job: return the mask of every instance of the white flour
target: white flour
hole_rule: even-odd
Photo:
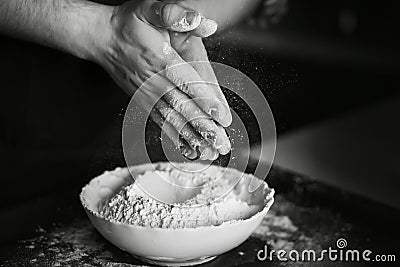
[[[99,212],[106,220],[140,226],[160,228],[193,228],[203,226],[218,225],[227,221],[245,219],[250,217],[259,211],[258,205],[250,205],[240,200],[234,190],[230,192],[222,198],[218,199],[222,192],[227,192],[230,186],[224,179],[219,179],[211,183],[206,183],[196,195],[182,203],[173,205],[160,202],[151,198],[142,192],[138,186],[134,183],[124,187],[117,194],[101,203],[99,208]],[[199,177],[193,176],[186,179],[199,179]],[[170,175],[170,173],[163,171],[161,175]]]

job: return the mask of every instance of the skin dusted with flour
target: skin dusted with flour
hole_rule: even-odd
[[[214,159],[219,155],[230,149],[230,145],[222,145],[229,141],[223,130],[216,130],[214,121],[223,127],[229,126],[232,120],[229,108],[216,80],[201,39],[214,33],[217,28],[217,23],[207,17],[207,11],[197,2],[190,3],[177,1],[133,0],[118,6],[107,6],[84,0],[15,0],[0,2],[0,30],[16,37],[29,40],[68,52],[80,58],[92,61],[102,66],[122,89],[130,95],[134,94],[140,86],[152,76],[164,69],[175,65],[186,64],[185,68],[168,75],[160,75],[156,82],[141,92],[140,100],[137,104],[148,111],[153,107],[145,105],[162,96],[165,102],[170,105],[171,97],[167,100],[163,97],[169,88],[177,86],[177,90],[187,95],[207,117],[208,122],[191,123],[191,119],[198,113],[196,108],[184,108],[186,114],[171,113],[166,116],[155,107],[160,126],[169,120],[170,126],[180,133],[181,126],[178,130],[172,121],[185,119],[189,126],[186,130],[190,132],[174,142],[188,158]],[[201,61],[207,63],[206,68],[188,62]],[[169,44],[170,52],[168,57],[164,49],[165,43]],[[192,85],[201,81],[206,90],[199,90],[199,85]],[[206,142],[200,143],[196,140],[184,140],[199,137]],[[210,83],[217,86],[205,86]],[[204,126],[208,129],[198,128]]]

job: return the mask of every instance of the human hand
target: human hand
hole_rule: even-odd
[[[129,94],[137,93],[142,107],[150,113],[154,121],[158,123],[179,148],[184,155],[189,158],[214,159],[220,154],[227,154],[230,150],[230,141],[221,125],[226,127],[230,124],[232,119],[228,105],[217,83],[215,76],[209,63],[205,49],[199,36],[207,36],[216,30],[216,24],[204,18],[196,11],[186,9],[174,4],[152,0],[133,0],[115,8],[110,20],[110,33],[106,47],[96,60],[104,67],[121,88]],[[193,60],[201,60],[207,64],[194,63],[187,64]],[[141,89],[136,91],[141,84]]]

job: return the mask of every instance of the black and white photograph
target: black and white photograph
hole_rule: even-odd
[[[322,0],[0,0],[0,266],[140,267],[145,266],[268,266],[272,267],[341,266],[399,266],[400,218],[400,1]]]

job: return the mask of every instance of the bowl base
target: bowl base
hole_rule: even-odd
[[[192,266],[202,264],[210,261],[216,258],[218,256],[206,256],[198,258],[185,260],[176,259],[170,258],[172,259],[166,258],[148,258],[135,255],[131,254],[133,256],[144,262],[157,265],[164,266]]]

